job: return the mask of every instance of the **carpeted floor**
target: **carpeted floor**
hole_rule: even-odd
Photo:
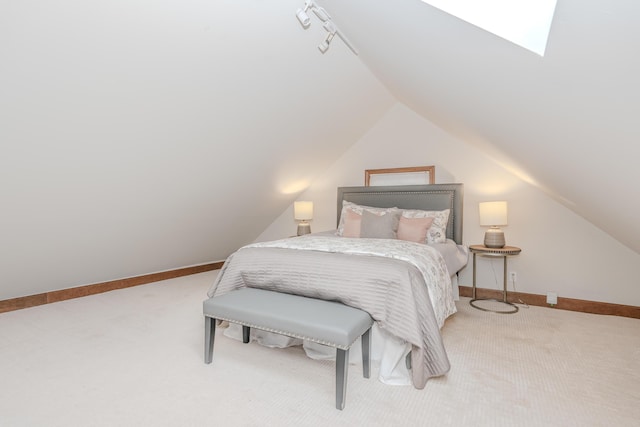
[[[640,426],[640,320],[532,307],[511,315],[488,313],[469,307],[468,298],[458,302],[459,312],[448,320],[442,331],[452,368],[448,375],[430,381],[424,391],[405,386],[386,386],[374,378],[362,379],[361,365],[350,366],[345,410],[335,410],[334,362],[309,360],[300,348],[268,349],[253,343],[246,345],[218,334],[213,365],[203,364],[203,321],[201,303],[216,272],[210,272],[23,310],[0,314],[0,426],[415,426]]]

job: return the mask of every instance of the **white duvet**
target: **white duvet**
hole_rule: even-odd
[[[373,339],[373,359],[379,361],[379,379],[385,383],[404,384],[412,382],[418,388],[423,388],[428,378],[446,373],[450,369],[439,331],[446,318],[456,312],[449,270],[440,252],[432,247],[398,240],[380,239],[353,239],[331,236],[311,236],[252,244],[242,248],[230,257],[209,291],[209,296],[218,295],[245,286],[256,287],[326,299],[334,299],[369,312],[376,321]],[[254,330],[253,338],[262,344],[280,347],[299,344],[299,341]],[[332,357],[334,351],[306,342],[304,348],[310,357],[319,358]],[[404,365],[405,355],[412,349],[413,368],[410,374]],[[351,353],[352,360],[359,358],[359,346],[353,345]],[[234,328],[229,328],[228,334],[235,335]]]

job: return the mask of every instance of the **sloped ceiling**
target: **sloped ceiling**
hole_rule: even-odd
[[[640,3],[631,1],[587,0],[558,0],[545,56],[539,56],[417,0],[354,1],[325,0],[320,3],[329,10],[341,29],[359,50],[359,57],[399,100],[426,118],[467,142],[478,145],[492,157],[635,251],[640,253],[640,228],[637,220],[640,216],[640,169],[638,165],[640,128],[637,116],[640,112],[640,27],[636,24],[640,14]]]
[[[288,0],[275,3],[256,0],[230,1],[170,0],[155,2],[139,0],[51,1],[0,2],[0,241],[0,299],[10,298],[225,259],[232,251],[251,241],[275,219],[317,175],[328,167],[397,101],[349,49],[336,48],[325,57],[315,47],[325,34],[318,26],[305,31],[294,17],[299,1]]]
[[[640,253],[640,200],[636,186],[640,176],[636,163],[637,124],[640,35],[636,22],[640,6],[631,1],[559,0],[545,58],[539,57],[416,0],[319,0],[361,54],[355,57],[337,38],[326,55],[315,49],[325,33],[317,22],[304,31],[294,17],[303,0],[262,1],[258,0],[168,0],[157,2],[138,0],[29,0],[0,3],[0,240],[0,299],[4,299],[224,259],[238,247],[251,241],[291,204],[299,193],[367,131],[398,100],[454,135],[474,144],[622,242]]]

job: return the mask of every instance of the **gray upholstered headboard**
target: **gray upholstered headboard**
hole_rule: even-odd
[[[378,207],[396,207],[405,209],[438,210],[451,209],[446,232],[447,238],[454,240],[458,244],[462,244],[463,216],[463,184],[433,184],[428,185],[382,186],[354,187],[339,187],[337,202],[337,220],[340,220],[343,200],[362,205]]]

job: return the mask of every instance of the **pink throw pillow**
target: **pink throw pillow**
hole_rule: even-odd
[[[397,239],[426,244],[427,237],[427,233],[435,218],[430,217],[418,218],[407,218],[403,216],[400,219],[397,234]]]
[[[349,208],[346,212],[344,224],[343,237],[359,238],[360,234],[362,215],[361,215]]]

